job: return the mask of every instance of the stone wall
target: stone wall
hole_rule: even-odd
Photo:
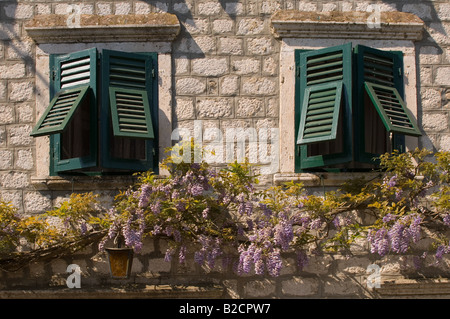
[[[25,24],[35,17],[50,14],[67,14],[73,4],[80,5],[82,14],[108,15],[165,12],[175,14],[181,25],[181,31],[171,45],[172,83],[170,101],[172,108],[172,129],[179,127],[193,128],[193,120],[202,120],[203,128],[214,127],[223,130],[235,127],[247,128],[278,127],[280,115],[280,41],[273,36],[269,18],[277,11],[291,9],[312,12],[336,11],[340,12],[365,11],[375,2],[382,11],[398,11],[414,13],[425,22],[425,31],[422,40],[415,42],[417,61],[418,121],[424,133],[417,145],[431,149],[450,150],[450,6],[446,0],[426,1],[380,1],[258,0],[222,1],[221,0],[101,1],[87,0],[82,2],[35,0],[0,0],[0,196],[14,204],[22,214],[36,214],[51,208],[74,191],[94,191],[100,194],[105,205],[110,205],[115,192],[126,185],[129,180],[121,183],[96,182],[93,189],[88,182],[72,180],[56,181],[49,179],[41,183],[32,182],[42,159],[35,140],[29,135],[37,119],[36,104],[42,93],[36,89],[36,83],[49,81],[44,75],[36,72],[36,56],[42,53],[25,29]],[[157,257],[151,262],[143,257],[136,258],[133,278],[126,283],[150,284],[197,283],[204,281],[225,286],[224,297],[328,297],[332,296],[355,297],[371,297],[374,293],[367,290],[364,281],[367,276],[366,267],[373,261],[369,255],[352,258],[317,257],[303,272],[294,266],[288,267],[278,279],[249,276],[239,279],[229,271],[227,276],[211,271],[206,277],[203,271],[192,265],[187,270],[163,263],[160,252],[150,251]],[[38,288],[65,286],[61,280],[67,277],[65,269],[69,263],[78,263],[83,269],[83,286],[117,285],[108,278],[104,258],[97,255],[94,247],[71,259],[62,259],[50,264],[39,263],[14,273],[1,273],[0,289],[13,289],[26,286]],[[399,259],[383,264],[388,275],[399,274],[402,267]],[[273,174],[262,177],[263,183],[273,183]],[[448,270],[436,268],[437,273]]]
[[[146,239],[141,252],[134,255],[131,275],[129,279],[117,279],[111,278],[106,252],[98,252],[96,243],[73,255],[55,259],[51,262],[36,262],[16,271],[0,271],[0,298],[75,298],[80,296],[90,298],[221,298],[225,299],[232,298],[270,299],[277,298],[449,298],[450,294],[448,277],[450,273],[449,259],[445,258],[438,264],[433,264],[432,258],[425,260],[426,266],[418,271],[415,267],[412,256],[388,256],[381,258],[367,253],[367,247],[355,246],[351,256],[325,254],[310,257],[306,266],[302,270],[298,267],[295,254],[283,254],[283,268],[279,277],[265,277],[253,273],[238,275],[235,268],[237,259],[227,258],[225,263],[219,257],[213,269],[201,266],[194,262],[193,255],[188,253],[185,264],[180,265],[175,257],[170,263],[164,259],[167,243],[165,238]],[[74,264],[81,268],[80,288],[69,288],[66,280],[74,281],[70,278],[74,271],[68,271],[68,266]],[[373,279],[379,274],[379,282]]]

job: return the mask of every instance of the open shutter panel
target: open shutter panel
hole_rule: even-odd
[[[89,88],[88,86],[79,87],[60,91],[53,99],[41,118],[37,124],[33,129],[31,135],[35,137],[40,136],[59,133],[63,132],[78,107],[86,96]]]
[[[365,88],[385,126],[387,131],[414,136],[421,136],[421,134],[414,119],[410,116],[406,107],[396,88],[372,83],[370,82],[365,82]]]
[[[146,138],[150,139],[154,138],[154,135],[147,92],[144,90],[140,90],[124,89],[116,87],[110,87],[110,102],[112,119],[114,135],[117,136],[141,138]]]
[[[312,51],[301,54],[300,59],[300,73],[301,89],[303,89],[303,100],[301,106],[299,132],[298,130],[297,143],[299,145],[326,141],[335,139],[336,135],[339,115],[345,85],[347,90],[351,89],[351,53],[352,47],[350,42],[348,44]]]
[[[56,57],[52,70],[52,87],[54,95],[49,105],[33,129],[31,135],[35,137],[40,136],[60,133],[64,131],[78,107],[89,94],[89,89],[95,89],[96,77],[97,50],[94,48]]]
[[[152,85],[152,61],[150,57],[145,55],[130,53],[105,50],[103,52],[107,70],[106,74],[109,87],[110,109],[112,119],[114,136],[118,136],[138,138],[153,139],[154,135],[150,106],[150,97]]]
[[[337,126],[342,96],[342,81],[337,81],[313,86],[306,89],[303,103],[297,144],[306,144],[336,139]]]
[[[415,120],[410,114],[402,97],[403,83],[401,78],[403,75],[401,62],[396,52],[384,51],[360,45],[358,45],[356,51],[359,56],[359,72],[363,72],[360,78],[363,82],[364,88],[368,94],[387,131],[390,132],[414,136],[422,136]]]

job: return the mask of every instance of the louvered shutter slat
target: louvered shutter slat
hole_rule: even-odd
[[[387,131],[392,132],[415,136],[420,136],[421,134],[414,119],[409,114],[405,105],[396,88],[381,85],[369,82],[365,82],[365,88],[385,126]]]
[[[147,55],[105,50],[104,55],[105,80],[109,89],[109,105],[111,116],[114,136],[118,136],[136,138],[153,139],[154,135],[151,110],[150,106],[151,82],[151,58]]]
[[[306,89],[302,109],[299,132],[297,142],[300,145],[336,139],[337,126],[342,95],[342,90],[343,84],[341,80],[320,85],[316,85]]]
[[[63,132],[77,108],[85,98],[88,92],[89,86],[82,86],[84,87],[79,87],[60,91],[53,99],[47,108],[40,120],[33,129],[31,135],[35,137],[40,136],[59,133]]]
[[[140,138],[153,139],[154,135],[149,105],[147,92],[143,90],[126,89],[115,87],[110,87],[110,103],[114,135],[119,136]]]

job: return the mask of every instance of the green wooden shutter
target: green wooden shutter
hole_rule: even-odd
[[[52,101],[32,131],[31,136],[35,137],[40,136],[59,133],[63,132],[78,107],[86,96],[89,88],[89,86],[83,86],[75,88],[69,89],[59,91]]]
[[[421,134],[414,119],[409,114],[404,102],[396,88],[377,84],[369,82],[365,82],[365,87],[372,101],[388,132],[392,132],[415,136],[421,136]]]
[[[403,68],[403,53],[399,51],[385,51],[361,45],[359,45],[354,48],[356,65],[355,80],[355,105],[354,109],[355,119],[355,160],[359,162],[370,163],[377,163],[376,159],[382,154],[379,152],[389,152],[393,149],[404,150],[404,135],[419,136],[420,134],[415,120],[410,114],[403,99],[404,95]],[[380,121],[384,124],[380,125],[381,129],[385,128],[387,133],[381,133],[366,132],[367,125],[365,122],[367,117],[366,112],[372,113],[367,107],[367,101],[373,105],[375,116],[379,115]],[[370,150],[370,144],[377,143],[373,141],[366,145],[366,140],[370,140],[369,136],[375,135],[382,140],[384,135],[392,132],[388,149],[378,151]],[[401,119],[401,123],[397,121],[394,126],[394,120]],[[395,103],[387,102],[389,100]],[[394,107],[388,107],[389,104]]]
[[[150,100],[148,94],[151,93],[152,83],[152,61],[150,57],[145,55],[111,51],[104,51],[103,58],[106,62],[106,71],[109,93],[109,101],[114,134],[116,136],[121,136],[139,138],[154,138]]]
[[[343,45],[316,50],[296,53],[297,74],[296,83],[296,142],[299,148],[296,157],[296,170],[301,170],[350,162],[352,154],[352,145],[351,141],[352,131],[352,47],[351,42]],[[344,147],[339,152],[331,154],[309,155],[308,147],[317,143],[335,140],[338,132],[342,132],[340,137],[344,140]]]
[[[63,139],[64,128],[58,133],[50,135],[51,161],[50,170],[52,175],[56,174],[60,172],[75,171],[93,167],[97,165],[97,149],[98,145],[97,122],[97,50],[94,48],[67,54],[55,55],[50,55],[50,70],[51,74],[50,83],[50,96],[53,97],[52,101],[59,100],[66,96],[66,92],[76,92],[80,90],[78,101],[74,102],[74,106],[80,107],[88,99],[87,103],[89,110],[89,122],[84,123],[89,129],[90,135],[89,144],[87,152],[90,155],[84,155],[79,157],[67,158],[63,157],[62,150],[65,147]],[[66,127],[70,124],[70,120],[78,110],[74,109],[67,114],[66,123]],[[47,110],[52,109],[51,104]],[[82,94],[86,88],[86,94]]]
[[[315,85],[306,89],[305,93],[300,122],[300,127],[298,137],[297,144],[305,144],[332,140],[336,138],[337,127],[342,96],[342,81],[332,82],[323,84]]]
[[[119,136],[139,138],[146,138],[150,139],[154,138],[153,128],[151,118],[149,102],[148,96],[146,90],[140,90],[124,89],[117,87],[110,87],[110,100],[112,120],[114,135]]]
[[[102,50],[102,92],[103,102],[101,108],[102,120],[101,154],[102,166],[109,169],[117,169],[142,171],[157,167],[156,163],[157,153],[157,122],[158,118],[157,99],[157,82],[153,78],[156,66],[157,54],[149,53],[132,53],[107,50]],[[126,156],[122,158],[112,154],[110,148],[118,139],[136,140],[136,143],[141,143],[145,149],[145,159]]]

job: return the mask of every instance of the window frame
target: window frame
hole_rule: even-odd
[[[296,69],[295,80],[295,136],[297,139],[300,129],[299,120],[302,113],[302,104],[304,97],[304,92],[308,87],[306,80],[306,59],[310,56],[324,54],[335,51],[339,47],[343,54],[343,76],[342,103],[339,117],[344,121],[340,122],[343,124],[342,130],[344,145],[341,153],[322,155],[308,156],[307,151],[308,145],[298,145],[296,139],[295,144],[295,171],[298,172],[309,169],[348,162],[352,157],[352,145],[351,141],[352,135],[352,127],[350,119],[352,118],[352,61],[351,57],[352,43],[347,43],[340,46],[327,47],[316,50],[295,50],[294,55]]]
[[[64,54],[50,55],[49,67],[50,73],[50,90],[49,95],[50,99],[56,95],[59,91],[63,90],[61,87],[61,76],[59,71],[62,63],[70,60],[87,56],[90,58],[89,102],[90,114],[90,121],[89,125],[91,134],[90,139],[89,156],[66,159],[62,159],[60,148],[62,137],[60,133],[50,135],[50,175],[54,176],[64,172],[90,168],[97,164],[98,149],[97,120],[97,78],[98,74],[97,69],[97,49],[91,47],[90,49]],[[74,88],[79,85],[73,85]]]
[[[300,122],[304,121],[301,110],[304,106],[304,95],[308,88],[305,84],[306,79],[305,72],[301,69],[305,69],[304,60],[306,55],[311,55],[311,52],[324,52],[341,48],[345,45],[350,45],[351,65],[347,66],[351,71],[351,79],[345,83],[350,89],[343,92],[349,92],[349,100],[353,106],[347,116],[341,123],[344,123],[343,142],[349,152],[344,160],[344,154],[330,154],[332,158],[336,158],[335,162],[322,160],[328,155],[307,156],[306,145],[296,145],[295,160],[295,172],[312,171],[342,171],[338,168],[328,167],[337,163],[348,163],[351,170],[364,170],[364,165],[357,164],[371,164],[373,169],[378,163],[375,159],[380,155],[365,152],[364,111],[364,94],[368,92],[363,68],[364,64],[363,58],[366,52],[374,53],[392,58],[393,86],[397,99],[401,102],[403,110],[413,129],[398,129],[392,134],[391,147],[401,151],[405,151],[405,135],[420,136],[421,134],[412,116],[403,101],[404,88],[403,83],[403,51],[383,51],[362,45],[357,45],[353,48],[351,42],[343,45],[333,46],[324,49],[312,50],[306,50],[296,49],[294,55],[296,65],[295,88],[295,135],[299,134]],[[385,122],[383,111],[378,110],[378,106],[374,104],[380,119]],[[354,130],[345,131],[349,124]],[[391,127],[384,123],[389,134]],[[348,136],[345,132],[351,132],[352,136]],[[376,101],[371,96],[372,104]]]
[[[60,90],[60,79],[52,74],[59,74],[57,70],[60,60],[73,56],[95,51],[95,66],[92,70],[91,81],[96,83],[91,88],[91,114],[90,129],[92,133],[90,137],[90,155],[86,158],[79,158],[61,159],[61,134],[50,134],[49,139],[50,151],[49,170],[50,176],[81,174],[85,175],[128,174],[138,171],[152,170],[157,174],[159,170],[158,165],[158,124],[159,112],[158,81],[150,80],[147,90],[147,95],[149,99],[147,104],[150,108],[153,133],[153,138],[145,140],[145,159],[131,159],[113,158],[109,154],[110,147],[108,147],[111,137],[109,133],[112,129],[108,81],[105,80],[107,76],[102,66],[104,59],[102,55],[106,51],[143,56],[150,63],[152,70],[146,70],[148,78],[153,78],[158,72],[158,52],[138,52],[132,53],[114,50],[104,50],[100,53],[95,47],[87,50],[78,51],[68,54],[50,54],[49,58],[50,74],[50,99]]]

